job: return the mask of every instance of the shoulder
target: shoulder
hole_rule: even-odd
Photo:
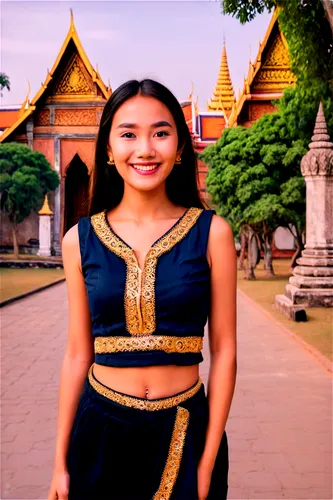
[[[77,223],[68,230],[65,234],[62,240],[62,250],[69,250],[74,248],[78,246],[79,242],[79,238],[78,223]]]
[[[220,216],[214,213],[212,216],[210,231],[210,238],[214,241],[222,241],[233,239],[233,233],[230,224],[224,219]]]
[[[236,254],[234,238],[232,229],[229,223],[224,219],[220,216],[214,213],[212,217],[209,234],[208,243],[208,260],[212,266],[216,260],[220,260],[224,255],[229,257]]]
[[[62,254],[64,266],[68,263],[76,262],[81,268],[80,244],[79,237],[79,227],[78,229],[79,224],[77,223],[68,230],[65,234],[62,240]]]

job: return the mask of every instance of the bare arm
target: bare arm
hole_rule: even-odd
[[[211,310],[209,320],[209,338],[211,361],[208,385],[209,421],[207,430],[205,448],[201,460],[201,466],[211,473],[213,469],[218,450],[228,417],[234,392],[237,368],[236,343],[236,291],[237,259],[232,231],[228,223],[218,216],[214,215],[211,224],[208,247],[208,258],[211,268]]]
[[[58,407],[58,419],[57,436],[54,468],[58,473],[67,470],[66,461],[70,435],[78,404],[78,401],[83,389],[83,384],[89,368],[93,361],[93,342],[91,332],[91,320],[84,280],[81,269],[81,262],[78,233],[78,228],[76,224],[65,235],[62,242],[62,253],[67,286],[69,309],[69,316],[68,339],[61,371]]]

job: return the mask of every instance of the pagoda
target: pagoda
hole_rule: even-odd
[[[217,82],[212,98],[208,102],[208,106],[207,104],[208,111],[219,111],[223,112],[225,117],[229,118],[230,115],[235,103],[235,97],[229,71],[226,47],[226,43],[224,39],[223,45],[222,54],[218,78]]]

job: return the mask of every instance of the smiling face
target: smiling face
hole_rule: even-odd
[[[126,184],[141,191],[147,191],[155,189],[164,183],[174,166],[177,153],[178,139],[176,124],[170,111],[165,105],[155,98],[140,95],[136,95],[121,105],[114,115],[109,140],[109,150],[112,154],[116,165],[109,168],[116,168]]]

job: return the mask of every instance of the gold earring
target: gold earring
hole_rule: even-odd
[[[107,164],[111,165],[111,166],[115,165],[114,159],[112,154],[110,152],[109,157],[109,161],[108,159]]]
[[[179,165],[180,163],[181,165],[181,155],[179,152],[176,157],[175,164]]]

